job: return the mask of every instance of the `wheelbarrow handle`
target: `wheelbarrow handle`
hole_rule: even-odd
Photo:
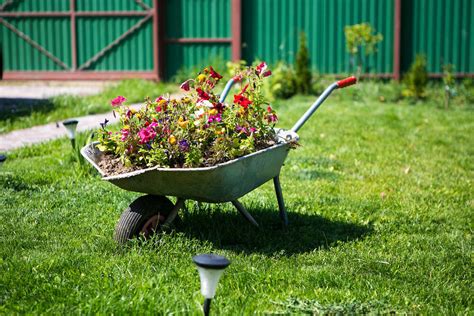
[[[235,79],[233,78],[229,80],[225,86],[225,87],[221,95],[220,94],[219,102],[222,103],[224,102],[229,92],[233,85],[237,80],[233,80]]]
[[[319,97],[312,105],[295,124],[290,130],[296,133],[305,123],[319,107],[333,91],[340,88],[344,88],[354,84],[357,82],[357,78],[353,76],[335,82],[326,88],[322,94]]]

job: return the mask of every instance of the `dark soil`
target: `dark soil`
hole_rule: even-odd
[[[110,154],[103,154],[101,160],[98,164],[98,165],[103,172],[108,176],[113,176],[130,172],[142,169],[140,166],[134,166],[128,167],[124,166],[120,160],[120,158],[117,158]]]

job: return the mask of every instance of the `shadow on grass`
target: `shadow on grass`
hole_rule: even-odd
[[[51,101],[46,99],[24,98],[0,98],[0,120],[4,120],[16,118],[24,116],[28,116],[35,112],[48,113],[54,109],[54,105]]]
[[[182,232],[191,238],[195,238],[212,243],[214,247],[248,254],[257,253],[268,255],[279,255],[290,256],[294,254],[309,252],[316,249],[329,248],[339,242],[346,242],[362,238],[372,231],[371,227],[348,222],[332,221],[316,215],[310,215],[288,212],[289,224],[286,228],[282,226],[277,209],[263,208],[253,208],[248,209],[260,225],[258,229],[248,222],[238,213],[220,212],[217,206],[187,213],[183,212],[180,220],[176,225],[176,230]]]

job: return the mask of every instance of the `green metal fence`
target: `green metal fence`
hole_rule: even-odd
[[[225,60],[244,58],[249,62],[259,58],[273,64],[280,59],[292,63],[297,52],[299,32],[304,31],[307,36],[313,70],[326,74],[348,74],[354,69],[345,47],[344,26],[369,21],[384,37],[376,54],[365,61],[366,72],[373,75],[398,78],[399,71],[406,71],[417,52],[427,55],[429,73],[440,76],[443,64],[453,64],[459,76],[474,76],[474,0],[99,0],[0,0],[0,38],[6,79],[54,79],[104,79],[136,76],[153,79],[170,78],[182,67],[200,66],[217,58]]]
[[[402,71],[407,69],[417,53],[426,54],[428,71],[435,74],[441,74],[443,64],[454,64],[456,72],[461,75],[474,74],[474,0],[403,0],[402,5],[402,24],[401,41]]]
[[[274,62],[282,59],[293,63],[298,47],[299,32],[306,32],[313,69],[323,73],[347,73],[351,71],[350,57],[345,48],[344,26],[364,22],[369,22],[384,36],[384,40],[379,46],[379,53],[367,60],[366,65],[369,72],[381,74],[391,74],[393,70],[393,20],[394,0],[321,0],[317,1],[309,0],[244,0],[243,5],[244,16],[243,31],[243,55],[245,59],[252,60],[256,58]]]

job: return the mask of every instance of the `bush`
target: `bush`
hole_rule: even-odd
[[[297,53],[295,65],[296,75],[296,90],[298,93],[307,94],[311,93],[311,79],[312,75],[310,69],[310,62],[309,53],[307,45],[306,36],[304,32],[300,32],[300,39],[299,48]]]
[[[404,77],[404,82],[407,87],[403,92],[403,96],[406,97],[413,98],[417,100],[426,97],[425,91],[428,81],[428,76],[426,64],[426,57],[423,55],[417,55],[414,62],[411,65],[408,71]]]
[[[294,71],[291,66],[282,61],[275,66],[272,74],[269,78],[265,87],[268,96],[271,100],[278,99],[287,99],[291,97],[296,94],[296,76]]]

